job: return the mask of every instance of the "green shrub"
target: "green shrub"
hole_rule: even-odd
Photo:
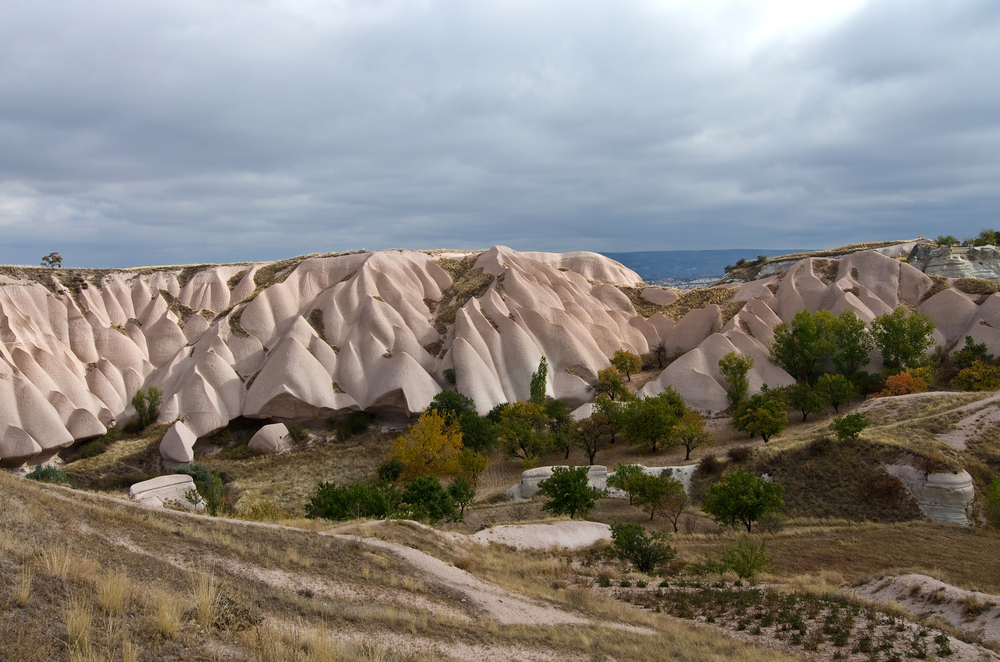
[[[742,539],[736,546],[724,549],[722,556],[722,562],[726,569],[733,571],[742,579],[752,580],[759,574],[768,570],[771,565],[772,557],[767,553],[764,541],[757,545]]]
[[[138,425],[140,429],[144,429],[155,421],[158,415],[158,409],[162,401],[162,391],[154,386],[146,390],[140,389],[136,391],[131,401],[138,418]]]
[[[310,432],[308,428],[298,423],[290,423],[286,425],[290,436],[295,442],[300,442],[305,440],[309,436]]]
[[[196,489],[205,502],[207,512],[212,516],[216,516],[223,510],[223,495],[224,489],[221,476],[217,471],[213,472],[202,464],[181,464],[175,470],[175,474],[182,474],[191,476],[195,484]]]
[[[120,438],[121,432],[117,429],[111,428],[102,436],[85,443],[78,448],[73,460],[80,460],[96,456],[103,453],[116,441]]]
[[[246,445],[238,445],[233,447],[226,449],[220,453],[220,456],[226,459],[235,460],[239,460],[248,459],[253,457],[257,457],[260,453],[250,448]]]
[[[73,484],[65,473],[54,467],[48,466],[37,466],[25,477],[31,480],[52,484],[62,484],[73,488]]]
[[[446,517],[453,518],[455,514],[455,502],[442,485],[436,476],[422,476],[414,479],[405,485],[401,498],[401,503],[407,507],[408,514],[414,519],[434,524]]]
[[[615,550],[620,558],[632,562],[638,571],[649,574],[654,572],[657,566],[668,561],[674,557],[675,551],[666,542],[666,534],[659,532],[650,533],[640,524],[630,524],[616,523],[611,525],[612,537]]]
[[[339,421],[332,418],[326,420],[330,429],[336,432],[340,440],[345,440],[357,435],[368,429],[369,425],[375,422],[376,417],[368,412],[358,411],[351,414],[347,419]]]
[[[394,485],[387,483],[369,484],[361,483],[340,487],[328,482],[321,482],[318,486],[316,495],[312,497],[306,507],[306,517],[311,519],[320,518],[336,521],[342,521],[361,518],[382,519],[390,517],[396,510],[400,496]]]
[[[380,465],[377,470],[378,479],[382,481],[395,483],[398,480],[406,466],[398,459],[392,459],[385,462]]]
[[[871,424],[864,413],[853,413],[843,416],[834,418],[830,425],[840,441],[858,438],[862,431]]]
[[[456,384],[456,376],[454,368],[450,368],[443,371],[443,375],[448,383],[454,385]]]

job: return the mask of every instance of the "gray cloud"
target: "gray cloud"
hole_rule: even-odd
[[[754,246],[793,247],[942,233],[969,235],[1000,221],[1000,92],[994,81],[1000,60],[1000,9],[988,0],[947,3],[875,1],[821,30],[786,32],[748,47],[746,17],[722,12],[709,22],[681,8],[667,9],[646,2],[344,2],[80,3],[51,0],[7,9],[0,32],[0,263],[33,263],[50,250],[60,250],[70,265],[103,266],[279,258],[296,254],[357,248],[511,245],[523,249],[636,250]]]

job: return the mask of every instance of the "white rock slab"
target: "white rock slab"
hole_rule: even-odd
[[[610,526],[602,523],[581,521],[566,521],[549,524],[521,525],[502,525],[480,531],[470,537],[484,546],[494,542],[511,546],[519,550],[528,549],[545,549],[556,548],[575,549],[590,546],[602,540],[611,540]]]
[[[192,490],[196,490],[192,476],[177,474],[160,476],[134,484],[129,488],[129,497],[151,507],[161,507],[168,506],[201,509],[205,508],[200,499],[197,505],[192,504],[185,496]]]

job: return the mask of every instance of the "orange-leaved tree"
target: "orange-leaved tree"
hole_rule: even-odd
[[[421,415],[417,422],[410,426],[406,434],[393,441],[393,449],[388,455],[389,460],[399,460],[404,466],[400,477],[405,479],[424,475],[456,473],[460,468],[460,462],[463,445],[461,430],[457,423],[450,422],[436,410],[428,410]]]

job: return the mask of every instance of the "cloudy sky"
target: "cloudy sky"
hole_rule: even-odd
[[[518,249],[630,251],[672,249],[822,247],[851,242],[950,233],[962,237],[1000,224],[1000,7],[996,0],[728,0],[490,0],[150,0],[140,1],[4,0],[0,32],[0,264],[37,264],[42,254],[59,250],[68,266],[121,266],[275,259],[308,253],[355,249],[513,246]]]

